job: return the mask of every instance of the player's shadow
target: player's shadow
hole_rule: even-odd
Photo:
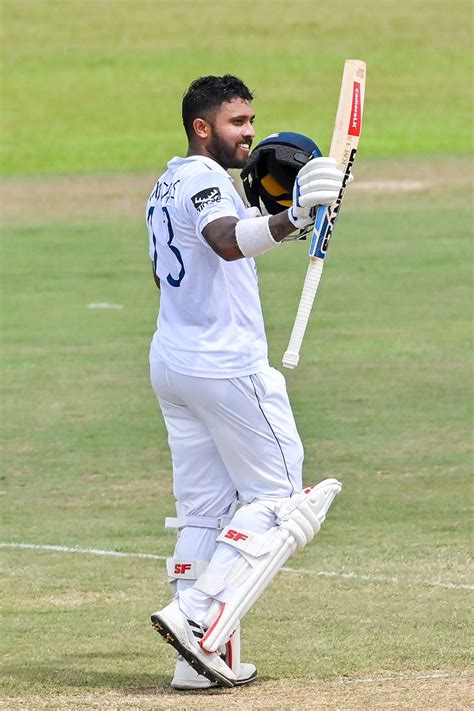
[[[88,691],[98,690],[116,691],[124,696],[150,698],[165,697],[169,695],[185,697],[195,693],[195,690],[183,691],[172,690],[170,686],[172,673],[133,673],[123,670],[111,671],[99,671],[100,660],[109,659],[123,659],[123,654],[116,652],[97,655],[93,653],[81,654],[69,663],[62,660],[56,664],[31,664],[24,666],[11,664],[2,666],[3,675],[10,680],[12,687],[22,688],[29,691],[41,690],[43,692],[73,689]],[[199,691],[199,696],[232,695],[238,688],[228,689],[219,687]],[[96,660],[96,664],[87,663],[87,659]]]
[[[145,672],[135,673],[125,670],[120,662],[124,657],[123,653],[116,651],[98,653],[91,652],[74,655],[66,655],[55,663],[43,664],[28,664],[28,666],[9,664],[1,665],[5,679],[9,677],[12,685],[31,690],[36,689],[74,689],[91,690],[96,689],[118,691],[124,695],[137,696],[160,696],[170,693],[188,695],[196,691],[172,691],[170,685],[172,674],[171,666],[168,674],[161,671],[154,673]],[[215,695],[233,693],[233,689],[214,688],[200,691],[200,695]],[[104,665],[104,661],[116,659],[121,668],[114,671],[107,670],[99,671]]]
[[[100,670],[100,660],[124,657],[116,652],[110,654],[93,655],[79,655],[79,658],[66,662],[64,658],[56,663],[19,665],[10,664],[2,664],[2,670],[4,677],[9,678],[14,686],[17,681],[19,687],[28,688],[59,688],[96,689],[94,688],[118,690],[124,693],[144,693],[147,689],[150,694],[157,689],[169,689],[171,674],[164,674],[158,670],[154,673],[145,672],[133,673],[120,667],[117,671]],[[92,662],[95,657],[96,663],[88,663],[86,657],[90,657]]]

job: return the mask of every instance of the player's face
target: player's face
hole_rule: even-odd
[[[223,102],[217,111],[213,120],[210,124],[211,130],[209,140],[206,147],[210,155],[224,168],[243,168],[247,161],[255,134],[253,123],[255,115],[249,102],[241,99],[236,99],[229,102]]]

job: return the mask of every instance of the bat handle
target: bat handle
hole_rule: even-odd
[[[324,263],[324,260],[314,257],[310,259],[296,316],[288,347],[283,357],[282,363],[284,367],[294,369],[298,365],[300,350],[315,297],[320,281]]]

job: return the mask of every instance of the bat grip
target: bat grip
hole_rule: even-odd
[[[298,308],[288,347],[283,357],[283,366],[287,368],[294,369],[298,365],[300,350],[315,297],[320,281],[324,263],[322,259],[311,258],[308,267]]]

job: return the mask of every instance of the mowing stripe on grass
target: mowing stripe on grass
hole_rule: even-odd
[[[433,182],[418,180],[372,180],[368,181],[360,181],[359,183],[355,182],[353,186],[351,186],[351,192],[361,192],[386,193],[417,192],[425,190],[433,186]]]
[[[403,579],[381,575],[361,574],[354,572],[320,571],[305,569],[296,569],[284,567],[280,570],[285,573],[316,575],[322,577],[331,577],[397,585],[440,587],[445,589],[474,590],[474,584],[455,583],[447,581],[432,581],[420,579]],[[149,553],[131,552],[123,552],[103,549],[70,547],[58,545],[51,545],[23,543],[0,542],[0,548],[8,548],[28,550],[41,550],[66,553],[76,553],[114,557],[148,559],[165,561],[168,557]]]

